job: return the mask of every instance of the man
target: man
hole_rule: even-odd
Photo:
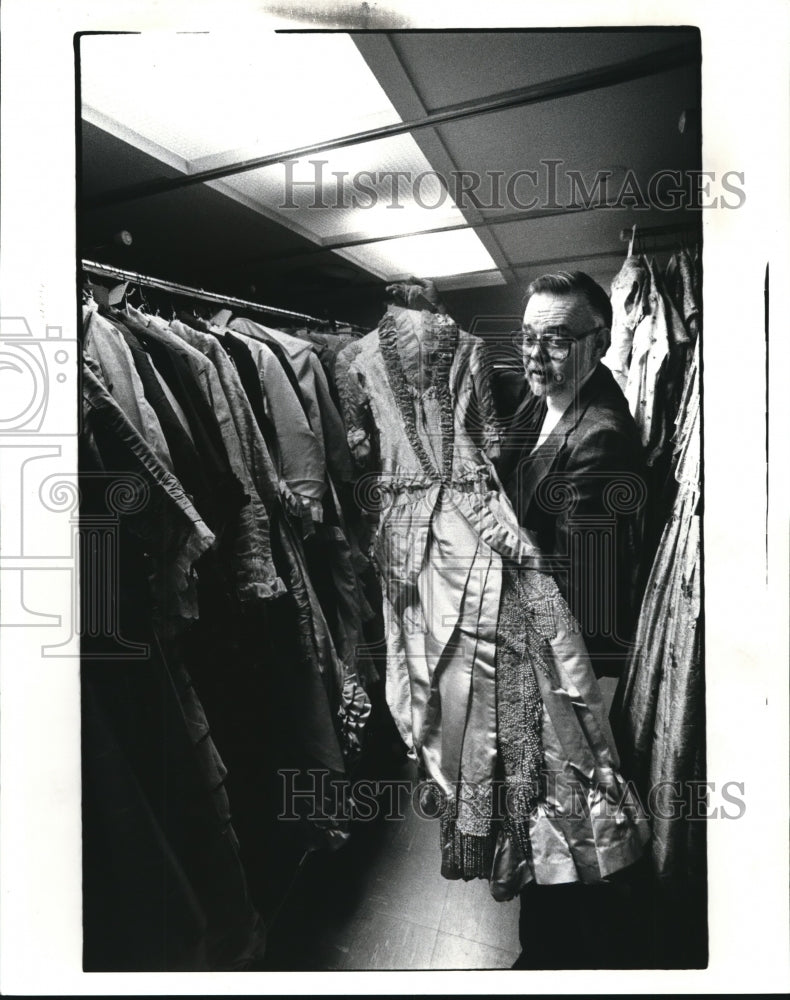
[[[644,472],[639,436],[623,393],[601,360],[609,347],[612,310],[607,293],[584,272],[563,272],[540,277],[528,287],[522,328],[519,337],[525,374],[525,395],[509,424],[497,465],[500,478],[522,524],[534,532],[559,587],[582,628],[596,676],[619,676],[625,664],[638,610],[641,527],[646,499]]]
[[[520,522],[535,533],[540,550],[550,558],[553,574],[583,632],[596,676],[619,676],[627,659],[639,602],[639,551],[646,494],[640,440],[623,393],[601,359],[609,348],[612,308],[605,291],[584,272],[563,272],[540,277],[528,287],[522,329],[518,335],[525,374],[525,395],[508,426],[497,467]],[[640,967],[645,924],[639,908],[645,874],[641,862],[598,884],[529,885],[521,892],[520,931],[522,954],[514,968]]]

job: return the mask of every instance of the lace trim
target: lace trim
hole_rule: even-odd
[[[430,478],[417,474],[407,477],[401,477],[389,474],[376,473],[374,477],[376,488],[383,490],[390,494],[394,494],[404,491],[424,491],[436,486],[437,481],[434,475]],[[478,492],[485,495],[489,492],[488,480],[490,472],[487,466],[480,466],[468,472],[458,472],[445,484],[452,489],[464,492]]]
[[[531,857],[528,830],[528,818],[535,809],[543,788],[542,776],[545,764],[542,737],[543,703],[535,674],[534,663],[546,670],[547,666],[539,650],[536,658],[531,654],[534,643],[528,642],[527,633],[535,631],[524,603],[517,573],[509,570],[504,579],[497,639],[496,685],[497,689],[498,743],[505,774],[506,797],[505,830],[519,846],[527,858]]]
[[[439,403],[443,460],[442,477],[445,482],[452,480],[454,449],[454,402],[450,384],[450,373],[458,339],[458,330],[454,322],[444,315],[437,315],[432,318],[434,326],[439,328],[439,345],[436,362],[432,369],[433,379]]]
[[[446,818],[454,820],[460,833],[466,835],[484,837],[489,835],[494,817],[494,792],[492,784],[483,782],[477,783],[469,783],[462,781],[458,785],[455,798],[446,809]]]
[[[531,856],[529,821],[545,791],[544,786],[545,759],[542,738],[543,703],[536,675],[538,669],[554,684],[549,644],[557,635],[560,625],[570,630],[579,630],[552,577],[533,571],[524,572],[508,569],[505,574],[497,635],[497,703],[499,748],[505,774],[506,802],[504,822],[505,832],[519,847],[528,860]]]
[[[578,633],[580,627],[561,594],[554,578],[546,573],[527,571],[516,573],[520,601],[524,610],[527,642],[537,649],[538,645],[544,653],[546,645],[555,639],[560,629]],[[546,662],[546,674],[550,680],[554,679],[551,669]]]

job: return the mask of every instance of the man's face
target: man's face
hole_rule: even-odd
[[[537,396],[574,393],[582,380],[595,366],[607,347],[607,332],[600,319],[590,307],[583,295],[576,292],[561,294],[542,292],[533,295],[528,301],[523,320],[522,358],[527,379],[532,392]],[[567,352],[567,358],[558,357]],[[537,338],[538,343],[529,343]]]

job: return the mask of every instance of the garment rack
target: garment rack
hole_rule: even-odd
[[[630,246],[637,237],[652,237],[686,235],[691,235],[697,237],[701,236],[701,220],[694,222],[676,224],[649,226],[641,226],[635,223],[632,227],[620,229],[620,242],[628,242]]]
[[[117,278],[130,283],[223,305],[233,306],[239,309],[268,313],[273,315],[291,318],[322,326],[326,326],[329,321],[291,310],[266,305],[150,276],[93,261],[82,259],[81,264],[83,271],[99,275]],[[358,331],[362,329],[358,325],[336,320],[337,324]]]

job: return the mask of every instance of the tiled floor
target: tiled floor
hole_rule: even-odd
[[[509,969],[519,953],[518,928],[519,900],[499,904],[491,897],[487,881],[449,881],[441,877],[438,822],[420,818],[411,808],[404,808],[402,819],[356,823],[350,842],[336,853],[314,853],[304,863],[270,930],[265,967],[272,970],[372,970]],[[394,780],[416,780],[411,764],[404,761],[392,767]],[[614,681],[602,680],[603,695],[608,708],[614,689]]]
[[[518,900],[499,904],[491,896],[486,880],[465,883],[445,880],[439,873],[440,859],[438,822],[422,819],[408,808],[403,819],[357,824],[350,842],[338,853],[311,855],[270,930],[267,968],[283,970],[366,970],[509,969],[518,954]],[[410,777],[408,764],[398,778]]]

